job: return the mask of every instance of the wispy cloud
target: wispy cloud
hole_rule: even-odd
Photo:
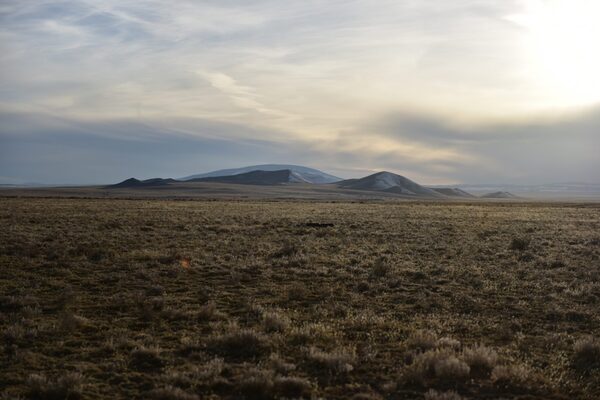
[[[255,88],[241,85],[233,78],[221,72],[215,72],[197,71],[199,75],[203,77],[215,88],[230,98],[235,106],[245,109],[249,109],[269,116],[280,118],[285,118],[289,120],[294,118],[294,116],[283,111],[269,108],[260,102],[260,97]]]

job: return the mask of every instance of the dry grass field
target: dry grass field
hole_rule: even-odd
[[[0,198],[0,332],[2,339],[0,386],[3,399],[212,399],[315,398],[338,399],[598,399],[600,390],[600,206],[579,204],[359,202],[176,201],[156,200]]]

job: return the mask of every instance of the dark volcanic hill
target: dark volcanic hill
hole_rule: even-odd
[[[376,191],[392,193],[409,196],[432,198],[444,198],[444,195],[433,190],[420,185],[403,176],[385,171],[383,171],[358,179],[349,179],[338,183],[339,188],[370,191]]]
[[[207,173],[188,176],[180,179],[184,181],[196,180],[200,178],[221,177],[243,174],[255,171],[261,171],[272,172],[285,170],[289,170],[296,174],[297,177],[308,183],[319,184],[324,184],[337,182],[343,180],[337,177],[312,168],[296,165],[266,164],[264,165],[257,165],[239,168],[227,169],[219,170]]]
[[[205,177],[188,180],[188,182],[213,182],[239,184],[254,185],[278,185],[296,183],[313,183],[305,179],[301,174],[300,174],[288,169],[272,171],[264,171],[260,170],[234,175],[210,177]]]
[[[455,198],[476,198],[476,196],[461,189],[457,188],[433,188],[431,189],[439,193],[448,197]]]
[[[505,191],[497,191],[499,192],[495,192],[486,194],[480,196],[481,198],[492,199],[516,199],[520,198],[520,197],[509,192]]]
[[[161,178],[155,178],[144,180],[139,180],[135,178],[129,178],[119,183],[112,185],[106,186],[106,188],[128,188],[149,187],[164,186],[173,183],[177,182],[176,180],[169,178],[165,179]]]

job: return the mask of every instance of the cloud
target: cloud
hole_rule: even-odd
[[[192,122],[173,120],[165,127],[164,121],[155,124],[126,119],[95,121],[64,119],[42,114],[2,113],[0,117],[4,122],[0,130],[0,170],[13,181],[63,183],[108,183],[132,176],[147,178],[158,176],[168,176],[177,177],[212,169],[214,165],[243,165],[247,163],[255,163],[276,159],[283,161],[286,150],[282,144],[258,139],[227,139],[230,133],[246,131],[246,136],[258,136],[251,128],[197,119]],[[193,123],[193,134],[188,133]]]
[[[600,138],[596,133],[600,123],[600,107],[583,112],[551,118],[543,117],[523,119],[512,122],[500,122],[489,124],[465,125],[441,118],[422,115],[389,115],[371,123],[371,128],[393,140],[416,143],[425,148],[429,146],[439,146],[462,155],[462,158],[441,157],[453,167],[436,177],[441,181],[481,182],[545,183],[573,181],[598,182],[599,178],[597,172],[600,168],[600,160],[597,156],[597,151],[600,147]],[[409,162],[403,164],[407,167],[416,167],[430,176],[436,176],[435,171],[426,163],[417,164]]]
[[[275,117],[290,119],[295,117],[283,111],[268,108],[258,100],[260,96],[255,89],[250,87],[241,85],[233,78],[221,72],[215,72],[197,71],[197,73],[208,81],[215,88],[230,98],[233,103],[238,107],[255,111],[259,113]]]
[[[293,163],[310,165],[348,178],[362,176],[380,170],[390,170],[424,183],[546,183],[571,181],[598,182],[600,138],[596,134],[600,121],[600,109],[558,121],[545,121],[458,128],[454,122],[422,115],[387,116],[371,121],[367,135],[359,131],[347,132],[334,140],[322,139],[290,139],[285,132],[257,130],[252,127],[197,118],[177,118],[152,120],[122,119],[90,121],[56,117],[45,114],[2,113],[0,132],[0,171],[12,180],[58,183],[101,183],[112,182],[126,177],[181,176],[222,168],[265,163]]]
[[[417,2],[410,0],[358,0],[314,2],[183,0],[179,2],[119,0],[23,0],[0,3],[0,104],[3,148],[26,145],[28,133],[40,139],[56,136],[51,152],[68,152],[74,166],[83,161],[74,157],[74,151],[101,162],[100,154],[114,161],[107,147],[96,156],[76,138],[93,136],[110,142],[119,156],[118,140],[154,143],[185,140],[204,157],[202,164],[184,163],[178,155],[162,155],[171,162],[136,155],[120,165],[123,174],[146,169],[159,174],[158,164],[168,172],[186,174],[238,164],[281,161],[312,164],[349,177],[380,169],[394,170],[423,181],[574,180],[596,180],[597,162],[590,150],[599,147],[594,133],[600,123],[593,113],[547,119],[561,110],[559,95],[530,77],[536,71],[523,45],[527,32],[510,18],[525,11],[522,1],[460,0],[449,2]],[[3,151],[22,171],[3,163],[16,176],[37,176],[35,171]],[[222,143],[214,157],[193,143]],[[60,167],[75,180],[86,178],[74,168]],[[50,172],[54,165],[64,165],[58,159],[39,169]],[[53,116],[46,126],[35,123],[43,116]],[[263,143],[260,152],[247,143]],[[7,117],[16,113],[33,119]],[[114,169],[106,177],[120,175]]]
[[[127,96],[110,92],[110,88],[132,81],[146,89],[138,95],[151,105],[145,113],[210,113],[211,93],[198,93],[195,85],[172,92],[173,83],[190,79],[191,71],[207,71],[217,78],[227,76],[253,90],[252,97],[246,93],[219,108],[224,110],[241,107],[260,109],[267,119],[276,116],[296,116],[294,131],[310,130],[319,120],[322,132],[337,127],[355,116],[411,103],[415,107],[453,106],[459,93],[466,105],[490,104],[489,97],[482,99],[479,91],[503,85],[512,70],[510,36],[518,30],[500,19],[511,8],[488,1],[458,1],[451,4],[417,5],[411,1],[333,1],[316,7],[308,3],[288,4],[275,1],[179,2],[176,7],[162,1],[50,1],[42,3],[24,0],[19,7],[9,8],[0,16],[7,56],[4,67],[14,88],[21,89],[21,85],[44,84],[51,80],[74,80],[94,84],[82,100],[79,93],[70,93],[72,114],[116,113],[133,116],[138,111]],[[61,108],[32,91],[25,102],[53,110]],[[500,68],[494,59],[507,60]],[[323,119],[336,120],[323,125]],[[477,31],[476,41],[469,36]]]

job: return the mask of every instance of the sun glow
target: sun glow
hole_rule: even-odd
[[[526,50],[531,58],[533,78],[535,82],[548,89],[557,105],[570,106],[581,106],[600,102],[600,53],[597,48],[600,37],[600,2],[589,0],[532,0],[525,3],[525,13],[509,18],[527,29]]]

